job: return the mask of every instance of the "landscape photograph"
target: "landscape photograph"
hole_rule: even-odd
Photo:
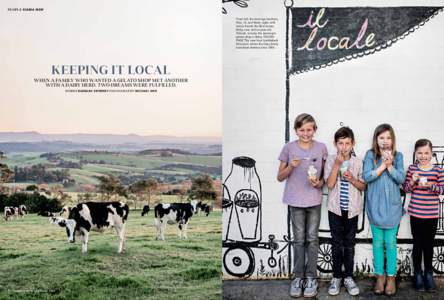
[[[82,0],[72,4],[41,1],[29,7],[18,1],[7,1],[0,6],[0,86],[0,212],[0,299],[221,299],[221,186],[222,162],[221,41],[217,33],[222,25],[213,21],[220,16],[219,4],[201,0],[191,4],[181,1],[124,3],[116,1],[87,2]]]

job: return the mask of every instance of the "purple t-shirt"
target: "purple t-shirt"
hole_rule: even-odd
[[[317,171],[317,177],[321,179],[321,171],[323,167],[323,163],[326,159],[328,155],[326,145],[314,140],[311,148],[306,150],[301,148],[296,140],[286,144],[283,148],[279,156],[279,160],[288,164],[295,158],[301,159],[300,163],[292,172],[286,180],[283,198],[284,203],[294,207],[310,207],[320,205],[322,200],[322,189],[315,188],[310,184],[307,171],[308,171],[310,165],[313,165]]]

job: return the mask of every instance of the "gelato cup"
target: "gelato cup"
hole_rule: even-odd
[[[341,165],[340,169],[339,170],[340,176],[343,176],[344,174],[348,169],[349,165],[349,161],[347,160],[348,161],[344,161]]]
[[[316,179],[317,177],[317,172],[316,168],[312,165],[310,165],[307,171],[308,177],[312,180]]]

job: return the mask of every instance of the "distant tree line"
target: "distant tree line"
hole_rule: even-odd
[[[54,170],[47,170],[45,166],[46,165],[39,164],[26,167],[20,167],[14,166],[14,177],[15,182],[28,182],[30,181],[40,183],[49,183],[69,181],[70,174],[68,169]]]
[[[128,199],[132,194],[136,195],[134,200],[151,202],[152,197],[158,190],[160,183],[154,178],[142,179],[130,185],[125,186],[117,177],[111,175],[109,176],[96,177],[100,182],[98,186],[98,191],[104,196],[104,200],[108,201],[114,196],[121,196]],[[211,201],[216,200],[217,195],[213,185],[213,180],[210,175],[204,174],[193,178],[192,181],[191,188],[187,190],[177,188],[174,194],[183,197],[187,195],[187,199],[205,200],[209,200]],[[165,191],[164,194],[172,194],[172,191]],[[135,208],[137,208],[137,202],[134,201]]]
[[[158,169],[163,170],[172,170],[180,168],[180,169],[184,169],[201,172],[203,173],[216,174],[221,174],[222,172],[222,166],[215,167],[198,165],[184,164],[167,164],[162,166]]]
[[[22,204],[26,205],[29,212],[34,213],[43,212],[45,211],[56,212],[61,210],[61,204],[57,198],[48,198],[36,192],[31,194],[23,193],[17,193],[9,195],[5,194],[0,194],[0,210],[3,211],[5,206],[10,206],[17,207]]]

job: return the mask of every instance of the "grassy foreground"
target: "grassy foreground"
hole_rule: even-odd
[[[22,220],[15,220],[8,222],[0,221],[0,299],[189,299],[221,299],[221,273],[220,256],[221,212],[213,212],[209,217],[201,216],[193,216],[188,225],[188,240],[179,240],[177,234],[177,226],[168,224],[165,242],[155,240],[154,216],[152,211],[146,216],[142,218],[139,211],[130,211],[129,219],[126,228],[126,253],[117,255],[118,240],[114,230],[99,233],[93,232],[90,236],[87,254],[82,256],[78,237],[75,244],[68,244],[64,228],[49,224],[47,218],[29,214]]]

